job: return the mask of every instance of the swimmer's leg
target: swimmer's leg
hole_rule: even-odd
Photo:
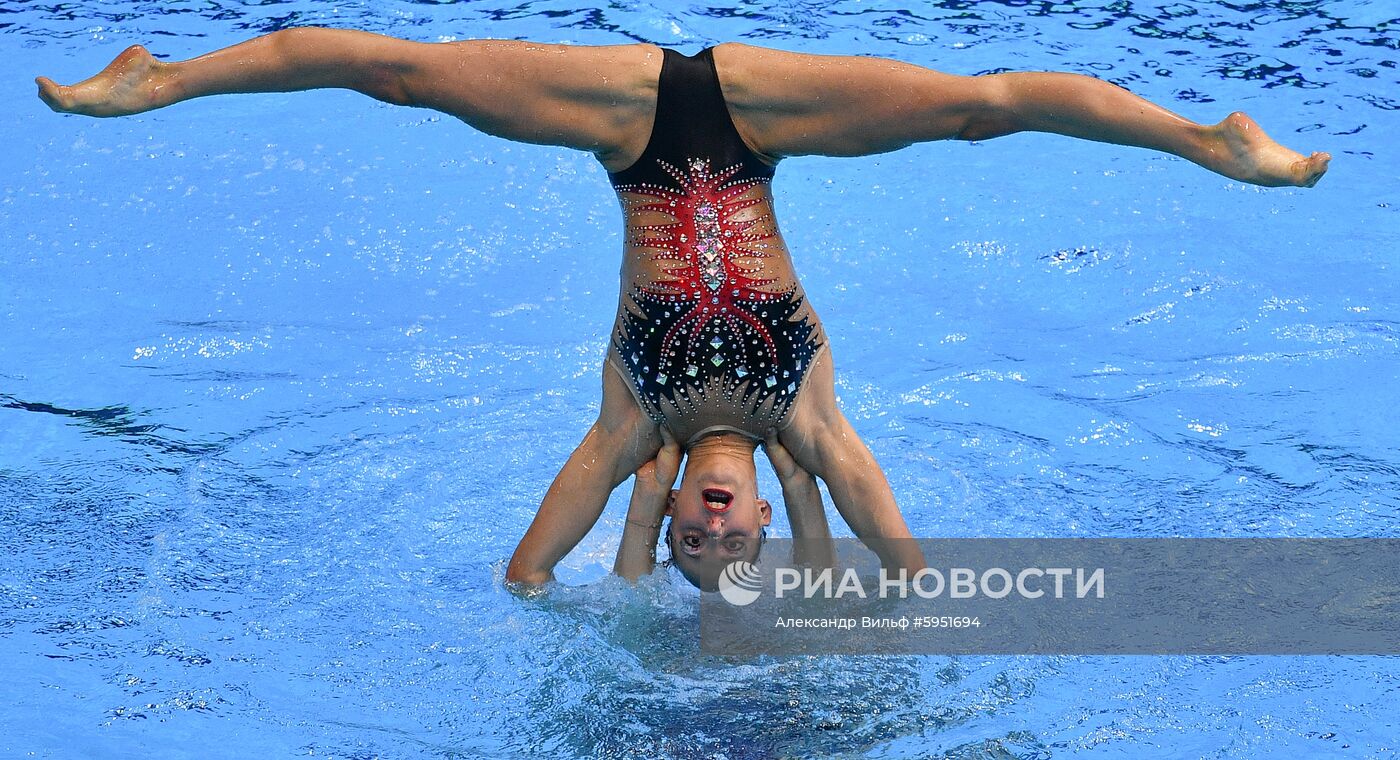
[[[1177,155],[1232,179],[1268,186],[1313,186],[1325,172],[1331,156],[1322,152],[1306,157],[1275,142],[1244,112],[1234,112],[1215,125],[1200,125],[1109,82],[1078,74],[1033,72],[1000,74],[973,77],[970,86],[994,105],[982,117],[971,120],[955,138],[966,140],[981,140],[1022,131],[1048,132],[1096,141],[1147,148]]]
[[[1078,74],[1037,72],[958,76],[886,59],[795,54],[742,45],[723,45],[715,54],[729,102],[755,150],[776,155],[862,155],[898,149],[913,143],[944,139],[982,140],[1023,131],[1040,131],[1103,142],[1148,148],[1180,156],[1222,175],[1254,184],[1311,186],[1325,173],[1330,156],[1320,152],[1305,157],[1271,140],[1249,116],[1236,112],[1213,126],[1196,123],[1110,83]]]
[[[478,40],[444,43],[419,43],[356,30],[300,28],[275,32],[183,62],[159,62],[142,46],[129,47],[97,75],[71,86],[62,86],[45,77],[36,78],[40,96],[54,111],[101,117],[140,113],[193,98],[230,93],[288,92],[322,88],[347,88],[392,104],[431,108],[456,116],[479,130],[508,139],[590,150],[606,162],[611,153],[639,153],[650,124],[660,63],[660,49],[649,45],[589,46],[546,45],[506,40]]]

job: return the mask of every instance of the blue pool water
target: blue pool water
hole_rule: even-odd
[[[596,414],[601,361],[617,293],[620,215],[601,169],[587,155],[484,138],[451,119],[336,92],[209,99],[119,121],[55,116],[33,97],[32,75],[81,79],[135,41],[177,59],[292,24],[352,26],[428,41],[487,36],[592,44],[644,40],[693,50],[727,39],[811,52],[880,54],[959,73],[1056,68],[1105,76],[1203,122],[1242,107],[1287,145],[1333,152],[1333,170],[1314,191],[1249,188],[1153,153],[1038,136],[920,146],[871,159],[790,159],[778,171],[779,216],[807,291],[827,323],[843,407],[883,464],[916,536],[1400,536],[1400,441],[1395,433],[1400,306],[1393,260],[1400,245],[1399,22],[1391,2],[938,3],[907,10],[892,2],[614,2],[596,10],[561,2],[6,2],[0,9],[0,316],[0,756],[57,758],[762,757],[1393,757],[1400,749],[1400,661],[1378,657],[842,657],[727,661],[698,654],[696,592],[657,575],[634,589],[606,575],[621,532],[624,493],[558,572],[568,587],[525,601],[502,588],[503,566],[553,474]]]

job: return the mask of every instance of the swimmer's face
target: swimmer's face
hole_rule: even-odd
[[[758,556],[763,528],[771,522],[771,508],[767,501],[757,497],[757,484],[752,467],[730,467],[724,461],[696,464],[692,459],[679,489],[673,491],[668,512],[671,517],[667,536],[674,564],[690,582],[703,590],[716,590],[719,573],[733,561],[754,561]]]

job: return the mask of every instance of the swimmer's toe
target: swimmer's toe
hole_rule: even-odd
[[[1331,158],[1330,154],[1323,152],[1314,152],[1309,157],[1298,162],[1297,168],[1298,178],[1298,184],[1303,187],[1313,187],[1327,171]]]
[[[40,99],[54,111],[61,112],[68,110],[67,99],[64,92],[67,88],[62,87],[49,78],[40,76],[35,79]]]

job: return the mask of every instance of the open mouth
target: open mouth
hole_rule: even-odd
[[[702,490],[702,497],[705,503],[705,507],[712,512],[724,512],[728,510],[733,499],[732,493],[722,489],[710,488]]]

